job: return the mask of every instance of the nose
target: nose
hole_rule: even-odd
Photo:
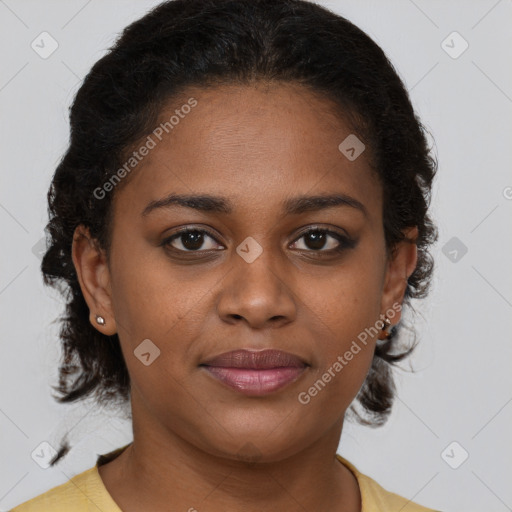
[[[233,264],[230,270],[223,280],[221,292],[218,297],[217,310],[220,318],[224,321],[230,323],[245,322],[254,329],[263,329],[267,327],[278,327],[294,321],[297,313],[297,302],[281,267],[275,258],[273,259],[268,251],[264,251],[255,261],[248,263],[237,254],[233,255]]]

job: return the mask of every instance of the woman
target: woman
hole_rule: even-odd
[[[381,49],[355,25],[317,5],[298,0],[176,0],[164,3],[127,28],[109,53],[95,64],[77,94],[70,113],[71,143],[55,173],[49,193],[49,246],[41,266],[47,284],[69,286],[67,313],[61,330],[65,358],[60,369],[61,403],[93,396],[103,405],[120,399],[130,402],[134,439],[71,480],[15,508],[14,512],[74,510],[131,511],[144,510],[431,511],[384,489],[336,453],[347,411],[369,424],[382,424],[391,410],[394,392],[391,365],[411,353],[398,345],[403,305],[426,295],[433,266],[428,250],[437,233],[427,212],[436,164],[428,149],[423,127],[414,114],[405,88]],[[52,465],[70,449],[64,442]]]

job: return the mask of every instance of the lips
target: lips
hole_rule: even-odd
[[[213,367],[223,367],[253,369],[269,369],[283,367],[302,367],[307,364],[301,359],[293,354],[277,350],[265,350],[261,351],[241,350],[234,350],[220,355],[202,364]]]
[[[259,396],[274,392],[297,380],[309,365],[299,357],[293,354],[277,350],[252,351],[248,350],[237,350],[225,353],[206,361],[200,365],[212,377],[234,390],[250,396]]]

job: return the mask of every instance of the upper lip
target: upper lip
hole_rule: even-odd
[[[306,362],[296,355],[284,351],[269,349],[256,351],[245,349],[240,349],[221,354],[202,363],[203,366],[210,366],[232,368],[261,369],[267,369],[283,367],[302,367],[307,366]]]

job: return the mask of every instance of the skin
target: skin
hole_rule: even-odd
[[[117,459],[99,468],[100,475],[108,491],[123,511],[209,510],[360,511],[361,501],[358,484],[351,472],[335,458],[346,410],[367,377],[377,337],[369,338],[368,343],[306,406],[298,402],[298,394],[309,389],[366,328],[374,325],[383,313],[402,302],[407,282],[416,265],[416,244],[402,242],[392,257],[386,251],[382,219],[382,189],[370,165],[368,147],[355,161],[349,161],[337,147],[353,131],[330,102],[295,84],[258,84],[251,86],[227,85],[206,90],[190,89],[184,101],[175,100],[161,113],[164,121],[192,95],[199,102],[145,158],[114,194],[113,238],[109,258],[81,225],[75,232],[73,259],[94,327],[108,335],[118,333],[130,375],[134,441]],[[224,386],[198,366],[204,360],[237,348],[275,348],[301,356],[310,366],[296,381],[264,397],[249,397]],[[233,213],[206,212],[175,205],[140,215],[148,204],[171,193],[223,195],[233,203]],[[284,216],[281,202],[300,195],[318,195],[343,193],[363,203],[366,213],[347,205]],[[355,246],[327,256],[327,251],[341,244],[330,235],[319,249],[303,231],[312,227],[327,228],[356,240]],[[213,230],[216,240],[205,234],[203,247],[187,252],[191,237],[176,237],[169,248],[158,245],[183,226]],[[147,367],[133,354],[135,348],[148,338],[160,349],[160,355]],[[264,250],[256,260],[248,264],[235,250],[250,235]],[[414,226],[405,232],[413,243],[418,233]],[[103,327],[94,322],[97,313],[107,320]],[[400,321],[399,311],[391,323]]]

